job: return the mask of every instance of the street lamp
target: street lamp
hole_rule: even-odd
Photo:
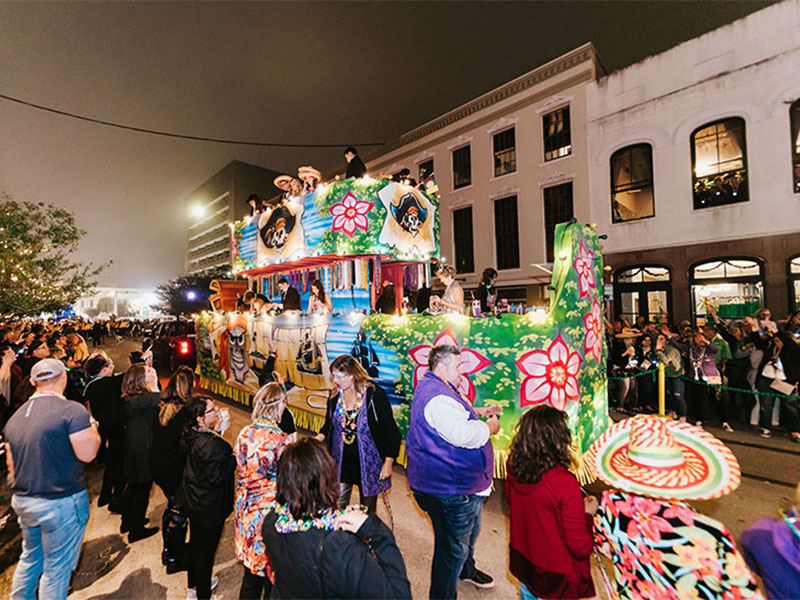
[[[191,301],[195,300],[197,297],[196,291],[190,290],[186,293],[186,298]]]

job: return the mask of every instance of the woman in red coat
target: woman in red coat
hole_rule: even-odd
[[[507,470],[506,493],[510,506],[510,570],[520,581],[521,598],[575,599],[595,596],[595,591],[590,571],[590,558],[593,547],[593,516],[597,510],[598,500],[590,495],[584,498],[577,480],[571,472],[570,435],[566,413],[547,405],[542,405],[528,410],[519,421],[517,432],[511,446]]]

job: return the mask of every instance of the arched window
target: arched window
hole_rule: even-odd
[[[611,189],[612,219],[613,223],[635,220],[654,216],[654,201],[652,167],[652,147],[648,144],[644,143],[625,147],[615,152],[610,158],[611,178]]]
[[[791,137],[792,149],[794,193],[800,193],[800,98],[790,106],[790,117]]]
[[[724,257],[705,261],[692,265],[690,272],[690,281],[693,299],[694,313],[699,322],[704,322],[709,303],[715,306],[722,317],[729,318],[740,318],[753,314],[763,305],[764,273],[762,260],[749,257]]]
[[[745,134],[745,123],[742,118],[733,117],[704,125],[693,132],[691,136],[691,150],[692,156],[694,208],[699,209],[746,201],[750,198],[748,192]]]

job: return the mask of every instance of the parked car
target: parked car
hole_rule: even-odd
[[[174,371],[179,365],[184,364],[194,367],[196,363],[195,337],[195,322],[175,319],[161,321],[154,326],[152,338],[153,343],[152,350],[154,362],[159,362],[163,364],[168,364],[170,370]]]

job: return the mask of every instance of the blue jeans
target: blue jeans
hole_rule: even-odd
[[[53,499],[30,496],[13,495],[11,505],[17,515],[23,538],[22,554],[13,577],[11,600],[34,600],[38,598],[50,600],[62,600],[66,598],[71,574],[77,565],[81,547],[90,512],[88,493],[84,490],[67,497]]]
[[[434,552],[431,570],[431,583],[429,593],[430,599],[455,599],[457,594],[456,589],[458,578],[470,578],[475,573],[474,546],[480,531],[483,502],[486,497],[475,495],[444,495],[413,492],[419,507],[429,515],[434,532]]]

